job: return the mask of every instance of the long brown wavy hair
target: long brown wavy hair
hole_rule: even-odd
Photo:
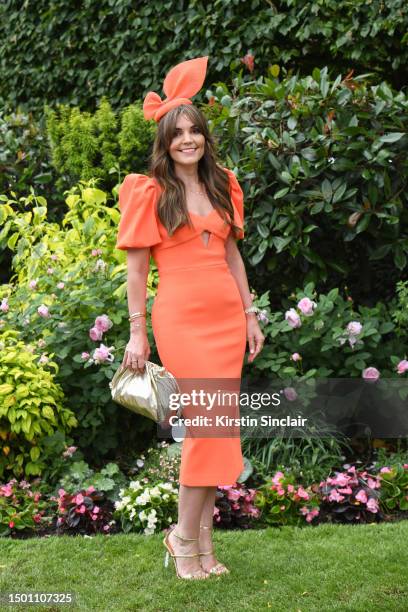
[[[188,213],[184,183],[175,173],[174,162],[168,151],[175,132],[178,117],[183,114],[197,126],[205,138],[204,153],[198,163],[198,178],[204,184],[209,199],[213,206],[221,215],[225,222],[231,226],[234,233],[238,228],[233,222],[233,208],[229,193],[229,177],[223,169],[217,156],[215,140],[209,130],[206,118],[200,110],[192,104],[178,106],[166,113],[159,121],[149,165],[149,173],[151,177],[155,178],[163,190],[157,204],[158,216],[170,237],[178,227],[185,224],[192,226],[191,220]]]

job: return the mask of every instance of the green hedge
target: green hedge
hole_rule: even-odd
[[[263,73],[272,64],[279,64],[303,74],[310,72],[314,66],[329,65],[337,72],[353,69],[358,73],[369,70],[380,78],[387,78],[398,88],[407,83],[406,66],[408,62],[407,31],[408,6],[404,0],[323,0],[316,2],[305,0],[278,0],[274,2],[229,0],[203,1],[122,0],[118,3],[111,0],[90,1],[56,0],[6,0],[0,4],[0,96],[6,110],[14,110],[19,104],[28,106],[27,110],[42,109],[43,103],[71,103],[90,110],[95,110],[98,99],[107,94],[115,108],[139,100],[150,88],[160,92],[164,75],[170,67],[182,60],[201,55],[209,55],[209,73],[211,80],[229,80],[230,70],[242,65],[241,58],[250,52],[255,58],[255,74]]]

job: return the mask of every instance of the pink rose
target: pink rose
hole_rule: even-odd
[[[312,316],[313,314],[313,310],[317,303],[313,301],[306,297],[305,297],[299,301],[297,305],[298,309],[302,312],[303,315],[308,316]]]
[[[298,396],[295,390],[291,387],[288,387],[283,390],[285,396],[288,401],[294,401],[296,400]]]
[[[65,283],[61,281],[61,282],[58,283],[57,286],[58,289],[63,289],[65,285]]]
[[[402,374],[408,371],[408,361],[404,359],[399,362],[397,366],[397,372],[398,374]]]
[[[95,319],[95,327],[103,332],[107,331],[111,328],[113,324],[112,322],[106,314],[99,316]]]
[[[0,305],[0,310],[4,312],[8,312],[9,309],[8,298],[3,298]]]
[[[285,319],[292,328],[297,328],[301,326],[301,320],[298,314],[294,308],[292,308],[285,312]]]
[[[392,470],[388,467],[383,467],[380,469],[380,473],[391,473]]]
[[[43,304],[38,307],[37,311],[39,315],[45,318],[50,316],[49,309]]]
[[[299,353],[296,352],[292,354],[291,359],[296,362],[297,361],[301,360],[302,358]]]
[[[114,356],[110,351],[115,347],[106,347],[102,342],[100,346],[100,347],[96,349],[95,350],[93,354],[93,360],[98,364],[108,361],[112,362],[114,360]]]
[[[90,355],[89,353],[84,351],[84,352],[81,353],[81,358],[85,360],[89,359]]]
[[[351,321],[347,326],[347,330],[348,334],[352,336],[356,336],[360,334],[362,330],[362,324],[356,321]]]
[[[92,327],[89,332],[89,334],[90,338],[94,341],[99,341],[102,339],[103,335],[103,331],[100,329],[96,327]]]
[[[369,367],[365,369],[364,369],[362,373],[362,377],[367,381],[373,381],[373,382],[377,381],[380,376],[380,372],[374,367]]]

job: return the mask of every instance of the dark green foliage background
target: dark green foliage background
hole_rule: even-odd
[[[343,75],[351,69],[358,73],[371,71],[380,80],[386,78],[395,87],[400,88],[407,85],[408,48],[407,43],[408,4],[403,0],[322,0],[313,2],[309,0],[245,1],[235,0],[191,1],[131,0],[56,0],[5,0],[0,5],[0,100],[5,111],[10,112],[19,105],[30,111],[41,110],[44,103],[68,103],[89,110],[95,110],[98,100],[104,95],[108,96],[114,108],[122,107],[144,96],[148,90],[161,91],[163,77],[170,67],[183,60],[201,55],[209,55],[209,72],[214,80],[228,80],[231,69],[240,63],[240,58],[250,51],[255,57],[255,73],[264,73],[270,64],[276,63],[303,74],[309,73],[314,67],[326,65]]]

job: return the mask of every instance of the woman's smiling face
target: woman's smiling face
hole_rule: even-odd
[[[173,160],[177,163],[184,166],[198,163],[199,159],[204,155],[205,137],[197,126],[186,116],[180,115],[177,120],[176,126],[171,144],[169,148],[169,153]]]

